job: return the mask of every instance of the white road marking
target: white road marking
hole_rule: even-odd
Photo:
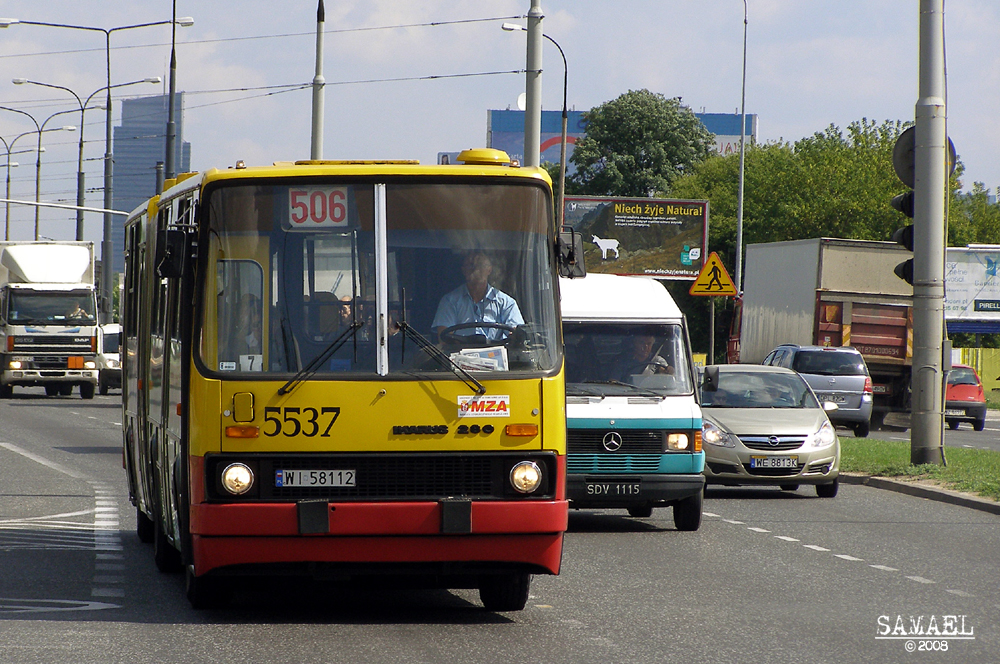
[[[951,589],[946,589],[946,592],[957,596],[969,598],[974,597],[974,595],[967,593],[963,591]]]
[[[895,572],[899,571],[898,569],[882,565],[878,565],[872,564],[870,567],[884,571]]]
[[[774,537],[781,540],[789,542],[799,542],[800,540],[798,539],[786,536],[775,535]]]
[[[87,479],[86,475],[40,456],[10,443],[0,443],[0,447],[8,450],[51,469],[77,479]]]
[[[843,554],[834,554],[834,556],[844,560],[851,561],[863,562],[863,559],[857,558],[849,555]]]
[[[808,545],[803,545],[804,548],[806,548],[817,551],[822,552],[828,552],[831,550],[817,545],[810,545],[806,544]]]
[[[728,523],[735,525],[744,525],[744,522],[736,520],[725,519],[721,519],[725,522]]]
[[[766,529],[755,527],[748,527],[748,530],[750,530],[754,532],[763,533],[767,533],[772,532]]]
[[[906,578],[920,583],[927,584],[933,584],[937,582],[918,576],[906,576]]]

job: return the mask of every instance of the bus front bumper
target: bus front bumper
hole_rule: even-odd
[[[301,501],[297,503],[192,504],[190,528],[196,575],[226,567],[312,563],[383,566],[439,565],[455,571],[495,568],[514,568],[533,573],[559,574],[563,535],[568,523],[568,502],[563,500],[537,501],[475,501],[449,500],[434,502],[364,503],[330,503],[323,501]]]

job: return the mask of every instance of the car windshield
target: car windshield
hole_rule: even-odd
[[[563,322],[566,359],[567,394],[597,396],[650,394],[656,396],[691,394],[694,390],[690,359],[683,330],[680,324],[650,324],[575,322]]]
[[[978,385],[978,381],[974,372],[971,368],[965,368],[960,367],[954,368],[948,373],[947,383],[950,385]]]
[[[805,382],[798,375],[783,373],[720,371],[718,378],[718,388],[713,391],[702,388],[702,403],[703,407],[728,408],[819,408],[819,404]]]
[[[859,354],[838,351],[810,350],[803,350],[796,353],[791,368],[800,373],[820,375],[854,375],[863,376],[867,374],[863,360]]]

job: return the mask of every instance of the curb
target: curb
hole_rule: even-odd
[[[839,478],[846,484],[863,485],[965,507],[994,514],[1000,515],[1000,502],[989,500],[970,494],[954,491],[933,485],[902,481],[853,473],[845,473],[841,472]]]

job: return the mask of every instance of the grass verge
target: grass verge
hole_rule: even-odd
[[[945,447],[946,466],[940,466],[932,464],[912,465],[910,461],[910,443],[872,439],[842,438],[841,442],[842,454],[840,471],[862,473],[871,476],[918,480],[925,479],[937,481],[947,488],[970,493],[1000,501],[1000,451]]]

